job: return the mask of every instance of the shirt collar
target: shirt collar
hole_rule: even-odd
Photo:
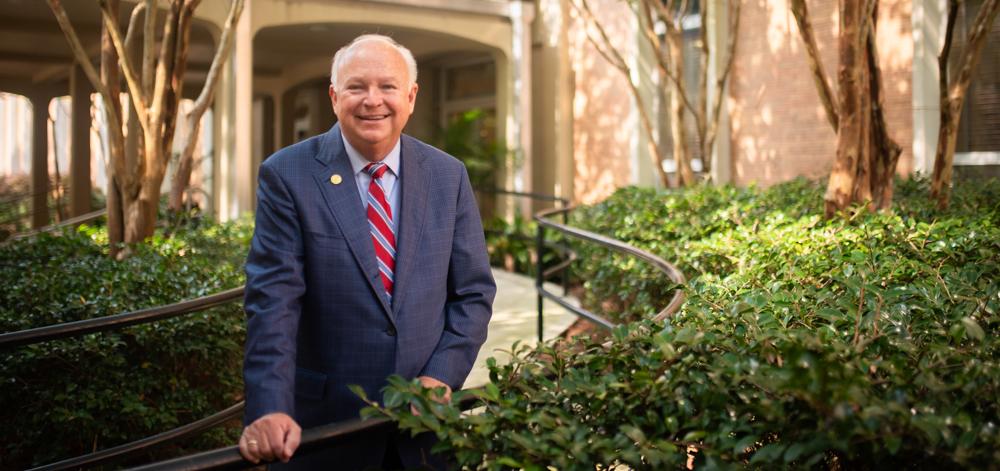
[[[366,166],[371,162],[364,158],[349,142],[341,131],[341,137],[352,166],[353,171],[355,175],[363,171]],[[400,138],[382,161],[388,166],[390,171],[397,177],[401,174],[399,172],[400,158]]]

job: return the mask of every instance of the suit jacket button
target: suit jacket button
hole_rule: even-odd
[[[391,326],[389,328],[385,330],[385,333],[388,335],[393,337],[397,335],[397,331],[396,331],[395,327]]]

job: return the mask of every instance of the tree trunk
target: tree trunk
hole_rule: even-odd
[[[111,257],[118,257],[121,244],[124,240],[124,224],[123,211],[118,176],[115,172],[115,166],[109,163],[123,159],[120,154],[124,149],[124,138],[122,129],[113,129],[109,126],[107,132],[108,139],[118,141],[116,145],[109,145],[109,151],[113,154],[118,151],[119,155],[109,155],[107,161],[106,214],[110,251]],[[118,58],[109,33],[106,28],[102,26],[101,59],[101,81],[108,85],[109,96],[114,97],[120,96],[120,78],[118,68]],[[119,117],[117,121],[121,124],[122,108],[119,100],[110,102],[103,102],[107,113],[112,113]],[[109,9],[113,14],[117,15],[119,11],[119,0],[110,0]]]
[[[875,27],[877,15],[877,8],[872,13],[870,28],[866,40],[867,72],[871,96],[870,102],[871,126],[872,159],[871,176],[871,195],[877,209],[886,209],[891,206],[894,190],[894,180],[899,157],[903,149],[889,136],[884,111],[884,89],[880,69],[877,62],[878,56],[875,41]]]
[[[862,153],[867,151],[864,145],[864,114],[862,108],[862,97],[867,93],[862,83],[864,66],[863,53],[860,34],[862,15],[862,6],[855,0],[841,0],[839,11],[840,24],[838,85],[839,89],[838,106],[839,123],[836,155],[825,196],[825,212],[828,218],[845,208],[852,202],[855,191],[858,164],[863,158]]]
[[[864,3],[852,0],[840,0],[840,26],[838,82],[839,94],[835,108],[828,109],[827,117],[837,132],[837,152],[824,200],[826,217],[830,217],[854,203],[865,202],[869,210],[876,208],[883,209],[891,206],[895,171],[902,149],[889,135],[884,113],[884,94],[875,41],[878,10],[876,0],[869,0]],[[814,77],[821,99],[829,90],[821,69],[815,66],[819,61],[812,57]],[[803,10],[795,14],[801,30],[805,36],[812,29],[804,12],[804,2],[798,1]]]

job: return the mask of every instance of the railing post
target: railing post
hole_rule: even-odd
[[[569,288],[570,278],[571,264],[568,264],[562,271],[563,292],[563,296],[569,297]],[[564,225],[568,226],[568,211],[564,211],[562,214],[562,220]],[[566,209],[568,204],[564,199],[559,201],[561,209]],[[566,247],[569,247],[567,238],[567,243]]]
[[[542,289],[544,281],[543,251],[544,249],[544,228],[542,224],[538,222],[537,226],[536,245],[536,287],[537,309],[538,314],[537,323],[539,344],[544,343],[543,320],[543,302]]]

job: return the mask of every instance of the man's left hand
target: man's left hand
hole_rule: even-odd
[[[435,378],[427,376],[421,376],[417,378],[422,386],[429,389],[434,389],[443,387],[445,391],[443,395],[434,397],[435,400],[441,403],[446,403],[450,402],[452,390],[448,385]]]
[[[417,378],[422,386],[429,389],[444,388],[444,395],[432,395],[432,398],[439,403],[446,404],[450,402],[452,390],[448,385],[435,378],[427,376],[421,376]],[[411,403],[411,413],[418,416],[420,415],[419,411]]]

